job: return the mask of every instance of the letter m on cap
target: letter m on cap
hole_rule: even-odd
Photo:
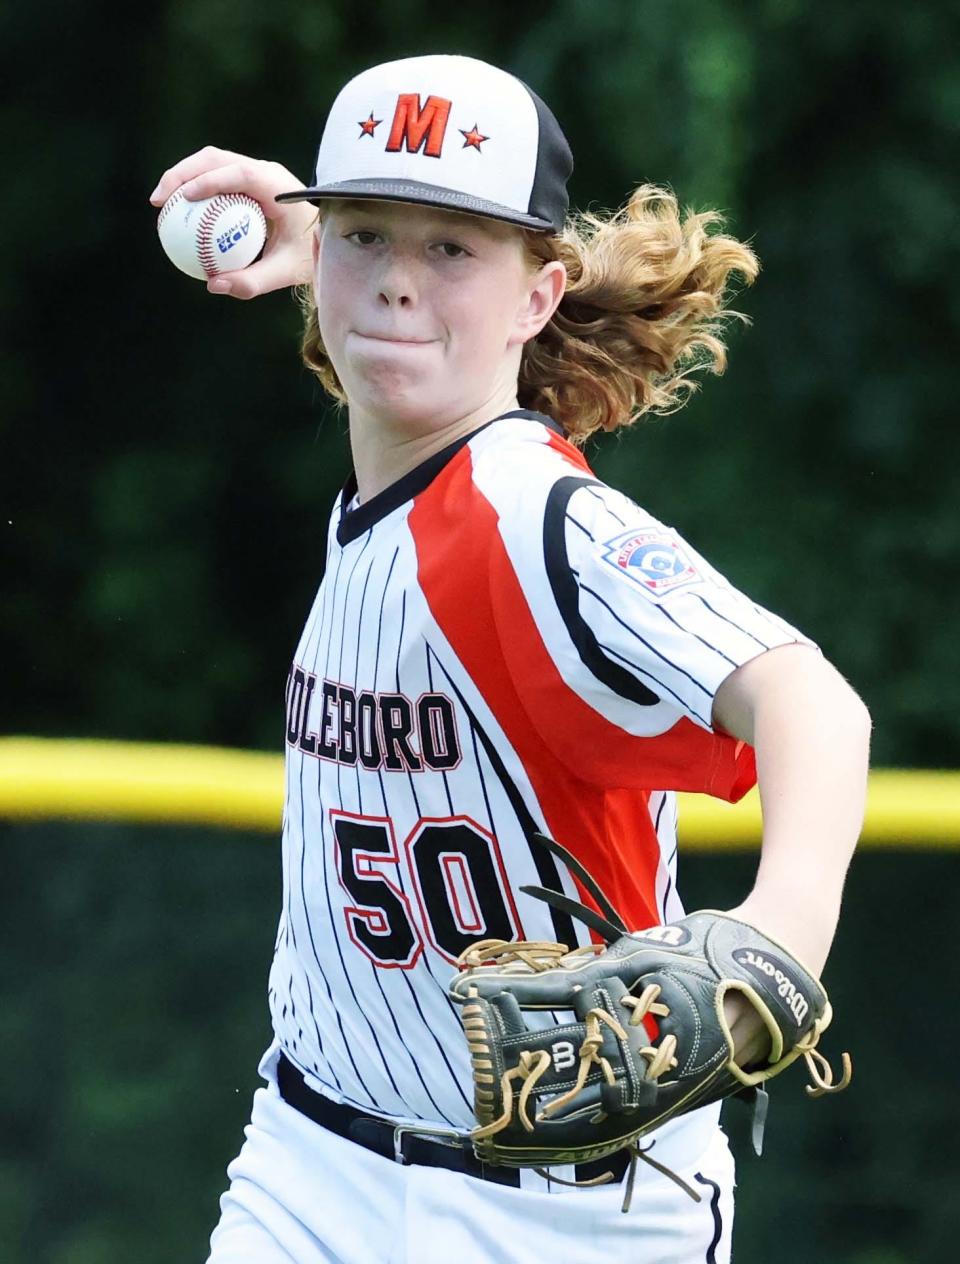
[[[405,147],[408,152],[418,152],[422,146],[425,156],[440,157],[451,104],[449,100],[429,94],[421,109],[419,94],[401,94],[398,98],[393,124],[386,147],[386,152],[398,152]]]

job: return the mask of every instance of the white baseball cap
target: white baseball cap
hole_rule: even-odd
[[[464,56],[430,55],[389,62],[363,71],[343,87],[330,110],[320,144],[313,187],[279,195],[278,202],[339,198],[389,200],[429,205],[488,217],[547,232],[561,230],[568,206],[567,181],[574,167],[570,148],[552,112],[520,79],[483,61]]]

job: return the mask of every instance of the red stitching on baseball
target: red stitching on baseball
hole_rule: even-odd
[[[258,202],[246,195],[234,194],[218,195],[205,209],[197,227],[197,252],[198,260],[208,279],[219,274],[212,238],[214,225],[224,207],[235,205],[249,207],[252,213],[258,212],[265,230],[265,218]]]
[[[175,205],[184,199],[182,192],[178,189],[165,203],[160,211],[157,223],[158,230]]]

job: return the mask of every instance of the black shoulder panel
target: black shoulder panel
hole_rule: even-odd
[[[579,476],[569,476],[558,480],[549,494],[544,515],[543,542],[546,572],[559,611],[572,641],[583,663],[593,675],[615,693],[639,705],[655,705],[662,700],[631,673],[608,657],[601,648],[592,630],[582,617],[579,610],[577,579],[570,567],[566,547],[565,519],[569,500],[578,489],[585,486],[603,486],[598,480]]]

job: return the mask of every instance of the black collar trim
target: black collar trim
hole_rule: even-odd
[[[455,455],[480,432],[496,422],[513,417],[536,420],[563,437],[565,433],[562,426],[549,416],[530,410],[516,409],[497,417],[458,439],[426,460],[368,501],[349,512],[347,507],[357,491],[356,475],[351,473],[342,491],[339,523],[337,529],[337,541],[342,546],[352,542],[389,514],[424,491]]]

